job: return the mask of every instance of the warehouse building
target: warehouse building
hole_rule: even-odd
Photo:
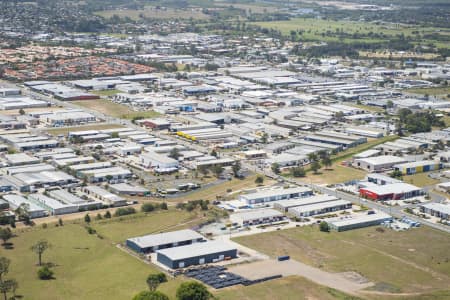
[[[255,210],[251,210],[230,215],[230,221],[235,224],[242,226],[250,226],[254,225],[265,224],[282,221],[286,218],[283,214],[276,210],[272,209],[259,209]]]
[[[139,186],[132,185],[125,183],[119,183],[117,184],[111,184],[109,185],[109,189],[114,193],[118,194],[119,195],[140,196],[148,196],[151,194],[149,190],[143,187]]]
[[[184,229],[186,230],[181,230],[170,232],[156,234],[152,234],[128,239],[127,238],[126,243],[127,247],[138,253],[148,253],[155,252],[158,250],[176,247],[183,246],[205,241],[204,237],[198,233],[194,231],[189,229]]]
[[[277,201],[273,202],[273,206],[274,208],[286,213],[290,208],[308,205],[318,204],[330,202],[340,199],[336,197],[331,195],[316,195],[309,197],[292,199],[288,200]]]
[[[365,214],[341,217],[332,220],[328,220],[327,222],[331,230],[335,230],[339,232],[349,230],[371,226],[379,225],[385,222],[392,221],[393,218],[389,215],[385,213],[378,211],[379,212]]]
[[[393,166],[396,171],[400,171],[403,175],[410,175],[423,172],[427,172],[442,169],[443,165],[443,164],[437,161],[423,160],[424,161],[419,161],[400,164],[395,165]]]
[[[198,243],[177,247],[160,250],[157,251],[157,261],[162,264],[172,269],[184,268],[195,265],[199,265],[216,262],[224,260],[232,259],[237,257],[237,250],[234,245],[220,241],[207,241],[209,242]]]
[[[48,215],[47,211],[33,202],[29,200],[22,196],[14,194],[9,194],[7,195],[2,195],[3,199],[7,201],[11,210],[15,210],[21,206],[23,204],[28,206],[28,211],[30,218],[35,218],[44,217]]]
[[[308,197],[313,195],[313,191],[307,187],[294,187],[294,188],[261,190],[257,192],[248,194],[240,195],[239,200],[243,201],[250,205],[251,204],[258,204],[262,203],[275,201],[280,200],[284,200],[296,198]]]
[[[394,165],[404,163],[408,161],[404,158],[390,155],[383,155],[381,156],[356,159],[355,158],[353,165],[354,166],[361,169],[366,170],[370,172],[379,172],[388,170],[392,169]]]
[[[109,167],[107,168],[103,168],[91,170],[85,170],[80,172],[83,178],[87,178],[89,182],[97,182],[116,181],[120,181],[129,178],[131,178],[133,174],[130,170],[120,167]]]
[[[113,206],[114,207],[127,205],[127,203],[126,199],[124,199],[116,195],[111,193],[104,189],[98,186],[87,186],[82,188],[82,191],[95,200],[99,200],[103,202],[107,205]]]
[[[40,204],[39,205],[43,207],[50,212],[51,215],[59,215],[73,213],[78,212],[79,210],[78,206],[71,204],[65,204],[54,199],[46,196],[42,194],[34,193],[36,194],[31,194],[27,197],[30,199]]]
[[[56,189],[58,190],[53,190],[48,192],[50,197],[56,199],[65,204],[73,205],[77,206],[79,211],[83,211],[88,210],[101,208],[103,205],[103,203],[99,201],[88,201],[81,198],[65,190],[61,189]]]
[[[361,197],[369,199],[382,201],[406,199],[419,196],[424,195],[424,190],[416,186],[407,183],[401,182],[399,183],[394,183],[382,185],[369,185],[359,190]]]
[[[153,169],[156,173],[168,173],[173,172],[178,170],[179,165],[178,161],[165,155],[162,155],[155,152],[148,152],[140,155],[140,162],[144,167]]]
[[[298,218],[307,217],[315,215],[328,213],[342,210],[351,209],[352,207],[352,203],[348,201],[344,200],[337,200],[333,201],[327,202],[300,206],[293,207],[288,209],[288,212]]]
[[[450,204],[434,203],[428,203],[419,206],[421,212],[424,213],[434,216],[441,219],[449,221],[450,219]]]

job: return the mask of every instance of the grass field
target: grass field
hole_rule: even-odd
[[[128,17],[135,21],[139,20],[143,17],[153,19],[176,19],[174,18],[183,19],[193,19],[204,20],[209,18],[209,16],[196,9],[176,9],[172,8],[158,9],[152,6],[148,6],[142,10],[134,10],[130,9],[124,10],[108,10],[95,12],[96,15],[106,18],[110,18],[115,15],[122,18]]]
[[[431,174],[428,172],[424,172],[426,173],[418,173],[413,175],[403,176],[403,181],[417,186],[420,187],[428,186],[430,185],[434,185],[441,182],[439,180],[431,178],[427,175]]]
[[[47,132],[55,136],[62,134],[66,135],[71,131],[75,131],[94,130],[111,129],[115,128],[119,128],[123,127],[123,126],[115,124],[97,124],[93,125],[89,125],[73,127],[56,128],[46,129]]]
[[[405,92],[413,93],[417,94],[421,94],[423,95],[427,94],[431,96],[439,96],[448,97],[449,94],[450,96],[450,87],[434,87],[432,88],[420,88],[406,89]]]
[[[271,256],[288,255],[302,262],[333,272],[355,271],[376,283],[376,290],[384,292],[421,293],[428,293],[448,289],[448,283],[450,279],[450,254],[448,250],[450,246],[450,239],[448,234],[425,227],[402,232],[387,230],[379,232],[373,227],[343,232],[323,233],[316,226],[298,228],[237,238],[236,241],[247,246],[261,251]]]
[[[217,295],[220,300],[270,300],[279,299],[288,300],[315,299],[326,300],[339,299],[356,300],[360,298],[350,296],[329,288],[318,285],[304,278],[296,276],[292,276],[270,281],[263,284],[254,285],[246,287],[234,287],[217,292]]]
[[[153,266],[147,265],[119,249],[106,239],[101,239],[94,235],[89,235],[81,225],[73,224],[68,224],[62,227],[49,226],[46,230],[39,227],[18,233],[18,237],[11,240],[14,244],[14,250],[0,249],[0,255],[8,257],[12,260],[8,277],[17,279],[19,286],[17,293],[25,298],[38,300],[43,299],[105,299],[116,300],[130,299],[139,291],[147,289],[145,281],[147,275],[157,271]],[[54,246],[43,254],[43,262],[54,264],[55,279],[47,281],[37,280],[37,255],[30,250],[31,245],[42,238],[46,239]],[[173,298],[175,294],[175,289],[181,281],[177,279],[161,285],[160,290]],[[178,222],[174,217],[173,222]]]
[[[272,28],[281,31],[282,34],[289,35],[292,30],[302,30],[305,32],[299,37],[303,40],[318,41],[332,41],[348,43],[359,42],[371,43],[387,41],[392,37],[402,33],[406,36],[416,37],[413,32],[419,31],[423,34],[433,33],[438,28],[429,28],[413,26],[404,26],[399,24],[385,25],[380,25],[369,23],[350,21],[338,21],[321,19],[301,18],[295,18],[285,21],[254,22],[253,24],[258,25],[264,28]],[[370,32],[386,35],[382,38],[347,38],[341,39],[337,36],[327,36],[326,33],[329,32],[333,33],[339,30],[349,34],[361,33],[359,34],[367,34]],[[448,48],[449,46],[433,40],[427,40],[421,42],[432,42],[441,48]]]
[[[203,189],[197,192],[184,196],[176,198],[171,198],[176,202],[202,199],[205,200],[216,200],[216,196],[223,196],[227,194],[230,189],[233,193],[242,190],[249,189],[257,187],[257,184],[255,183],[256,175],[252,175],[244,179],[238,179],[234,178],[231,180],[218,185]],[[276,182],[272,180],[265,177],[264,182],[265,185],[270,185]],[[172,200],[168,200],[169,202]]]
[[[306,178],[302,178],[304,182],[310,182],[318,184],[333,184],[345,182],[355,179],[362,179],[366,176],[367,172],[355,168],[339,165],[338,163],[334,163],[328,170],[324,168],[321,169],[318,174],[314,174],[311,172],[309,172]]]
[[[156,112],[151,110],[147,111],[138,111],[140,112],[133,111],[128,107],[124,105],[112,102],[104,99],[99,100],[79,101],[73,101],[74,104],[103,113],[103,114],[126,119],[132,119],[138,117],[149,118],[153,118],[159,116],[160,114]]]
[[[121,91],[113,89],[111,90],[105,90],[95,91],[91,91],[92,94],[95,94],[101,96],[113,96],[121,92]]]
[[[182,227],[192,227],[196,221],[202,220],[194,213],[190,213],[183,211],[172,209],[167,211],[161,211],[153,212],[148,215],[140,214],[108,220],[98,221],[94,223],[92,227],[96,229],[98,233],[115,243],[123,242],[130,237],[148,234],[157,233],[164,231],[176,230]]]

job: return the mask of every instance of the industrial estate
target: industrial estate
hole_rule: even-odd
[[[449,5],[443,1],[368,1],[215,1],[149,1],[89,0],[81,2],[61,1],[2,1],[0,20],[0,146],[0,291],[5,299],[131,299],[140,300],[281,299],[450,299],[450,120]]]

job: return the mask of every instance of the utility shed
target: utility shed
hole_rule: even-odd
[[[220,241],[209,241],[207,242],[199,243],[178,247],[165,249],[157,251],[157,261],[172,269],[183,268],[195,265],[199,265],[216,262],[227,259],[237,258],[237,249],[234,245]]]
[[[133,238],[127,239],[126,244],[129,248],[139,253],[147,253],[154,252],[157,250],[188,245],[199,242],[205,241],[204,237],[198,233],[192,230],[186,229],[171,232],[147,235]]]

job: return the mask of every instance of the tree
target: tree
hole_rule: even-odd
[[[181,155],[179,149],[175,147],[173,148],[172,148],[168,156],[176,160],[178,160],[178,159],[180,156]]]
[[[153,204],[151,203],[144,203],[141,207],[142,212],[151,212],[155,210],[155,208]]]
[[[19,111],[20,116],[21,115],[25,115],[25,113],[24,109],[21,108]]]
[[[168,210],[168,207],[166,202],[162,202],[160,205],[160,209],[163,210]]]
[[[269,137],[267,133],[265,131],[261,137],[261,143],[266,144],[268,143],[268,139]]]
[[[214,149],[213,149],[210,154],[211,156],[218,157],[218,154],[216,150]]]
[[[156,274],[151,274],[147,276],[146,282],[148,286],[150,291],[155,291],[160,284],[164,282],[167,282],[167,278],[165,274],[163,273],[154,273]]]
[[[263,184],[264,180],[264,177],[262,175],[258,175],[255,180],[255,183],[259,185],[262,184]]]
[[[132,300],[169,300],[169,297],[166,295],[158,291],[143,291],[134,296]]]
[[[64,225],[63,222],[62,218],[59,218],[58,220],[58,224],[59,226],[63,226]]]
[[[239,177],[239,174],[241,169],[241,165],[240,161],[236,161],[232,166],[232,170],[233,174],[235,177]]]
[[[307,174],[306,173],[303,167],[295,167],[291,169],[291,175],[294,177],[303,177]]]
[[[201,165],[203,166],[199,166],[198,169],[200,172],[201,173],[205,176],[209,173],[209,170],[207,166]]]
[[[318,158],[316,153],[312,152],[313,153],[310,153],[307,155],[309,160],[310,161],[312,162],[317,160],[317,158]]]
[[[86,214],[84,218],[85,223],[89,223],[88,224],[91,222],[91,218],[90,218],[89,214]]]
[[[323,157],[321,162],[322,162],[323,165],[327,168],[331,166],[332,165],[332,161],[330,157],[328,156],[324,157]]]
[[[109,219],[110,217],[111,219],[111,213],[108,211],[106,211],[104,215],[104,217]]]
[[[3,281],[3,276],[7,274],[9,271],[9,267],[11,262],[8,258],[4,257],[0,257],[0,282]]]
[[[386,104],[386,107],[389,108],[393,108],[394,106],[394,102],[393,104],[392,100],[388,100]]]
[[[280,167],[278,163],[274,163],[271,165],[271,169],[273,173],[277,174],[277,175],[281,173]]]
[[[51,248],[51,244],[46,240],[42,239],[32,246],[31,249],[34,252],[38,255],[38,265],[41,266],[42,264],[42,256],[45,251],[50,248]]]
[[[217,178],[219,178],[223,172],[224,170],[224,168],[220,166],[214,166],[212,172],[213,170],[213,172]]]
[[[311,168],[311,170],[315,173],[313,174],[317,174],[317,172],[320,168],[321,167],[319,162],[317,161],[313,161],[310,168]]]
[[[19,220],[25,222],[23,223],[27,225],[31,224],[31,220],[29,212],[29,204],[27,203],[23,203],[19,205],[14,212],[18,217]]]
[[[329,232],[330,228],[329,230],[329,226],[327,222],[323,221],[322,221],[319,226],[320,230],[320,231],[325,232]]]
[[[0,239],[3,240],[3,245],[6,249],[7,241],[13,237],[13,234],[9,227],[5,227],[7,228],[0,228]]]
[[[198,282],[193,281],[189,281],[181,284],[178,288],[176,292],[176,298],[179,300],[208,300],[212,298],[211,294],[204,285]]]
[[[13,289],[17,283],[14,279],[9,279],[0,282],[0,293],[2,293],[4,297],[4,300],[7,300],[7,293],[8,293],[13,290]]]
[[[53,278],[54,273],[49,267],[45,266],[44,266],[40,268],[37,273],[38,274],[38,278],[42,280],[49,280]]]

